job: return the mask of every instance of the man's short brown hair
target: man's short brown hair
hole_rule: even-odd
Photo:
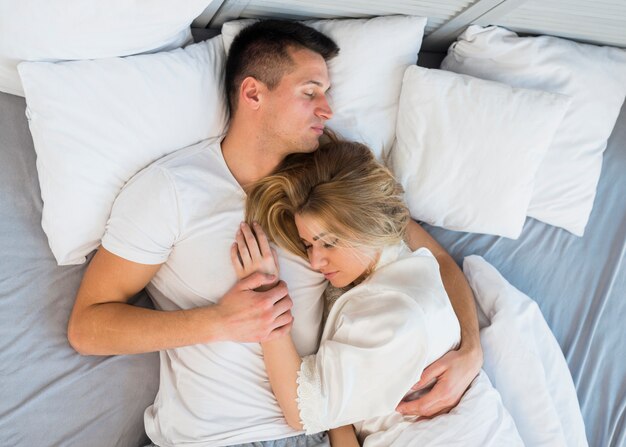
[[[267,85],[270,90],[276,87],[282,78],[293,64],[292,60],[289,54],[289,49],[305,48],[320,54],[326,61],[338,54],[339,49],[335,42],[325,35],[301,23],[277,20],[264,20],[253,24],[243,29],[234,40],[230,48],[226,64],[225,77],[225,84],[231,113],[236,110],[239,90],[241,84],[245,78],[251,76]]]

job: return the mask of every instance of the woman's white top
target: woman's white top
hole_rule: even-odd
[[[412,252],[402,243],[384,249],[374,272],[363,282],[340,296],[330,309],[317,354],[304,357],[298,377],[298,402],[302,423],[307,433],[314,433],[331,428],[388,415],[395,412],[395,408],[408,391],[419,379],[424,368],[460,343],[460,326],[443,285],[437,261],[428,249],[423,248]]]

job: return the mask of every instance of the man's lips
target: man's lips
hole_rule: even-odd
[[[320,135],[323,134],[324,128],[324,126],[312,126],[312,129],[317,133]]]

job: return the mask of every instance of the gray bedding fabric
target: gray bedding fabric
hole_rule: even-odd
[[[66,342],[66,323],[85,266],[57,267],[40,226],[42,206],[35,166],[35,154],[24,114],[24,99],[0,93],[0,446],[139,446],[147,443],[143,428],[143,411],[153,400],[158,384],[158,359],[156,354],[112,357],[80,357]],[[538,302],[566,356],[576,384],[591,446],[626,446],[626,363],[624,329],[626,318],[626,265],[624,261],[626,229],[626,111],[623,110],[606,152],[602,175],[592,216],[584,238],[578,238],[564,231],[529,219],[519,240],[453,232],[426,227],[460,262],[466,254],[480,254],[499,269],[508,280]]]
[[[138,446],[148,443],[143,428],[143,411],[153,401],[158,385],[158,354],[109,357],[80,357],[66,342],[66,328],[69,315],[85,266],[57,267],[40,225],[42,205],[35,164],[36,158],[25,115],[25,103],[23,98],[0,93],[0,446]]]

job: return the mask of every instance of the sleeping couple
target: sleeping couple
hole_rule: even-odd
[[[155,401],[144,413],[145,431],[156,446],[374,446],[445,445],[461,441],[463,445],[522,445],[507,437],[505,427],[513,423],[483,372],[475,309],[470,288],[452,258],[408,215],[400,186],[364,145],[331,139],[319,146],[325,123],[333,114],[325,96],[330,85],[326,62],[340,51],[330,38],[302,24],[264,20],[243,30],[233,43],[227,61],[225,82],[231,113],[230,128],[223,138],[201,142],[158,160],[129,181],[116,200],[101,244],[83,278],[68,325],[68,340],[81,355],[111,355],[160,351],[160,385]],[[157,309],[141,308],[128,301],[145,286]]]

